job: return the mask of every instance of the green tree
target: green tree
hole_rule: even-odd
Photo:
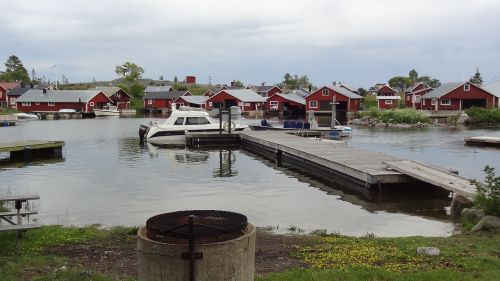
[[[412,83],[409,77],[397,76],[392,78],[388,81],[388,82],[391,87],[399,91],[400,92],[404,92],[405,89],[409,87]]]
[[[308,78],[307,75],[300,76],[296,75],[291,75],[290,73],[286,73],[283,78],[283,80],[280,84],[282,88],[291,89],[307,88],[308,87],[310,83]]]
[[[125,62],[123,65],[116,66],[115,71],[116,74],[121,77],[122,80],[130,86],[137,83],[140,78],[142,78],[142,74],[144,73],[144,69],[143,68],[138,66],[134,63],[129,62]]]
[[[489,215],[500,216],[500,176],[495,176],[494,168],[487,166],[483,170],[486,175],[484,184],[474,180],[470,182],[477,187],[477,193],[474,199],[474,204],[480,208],[484,210],[485,214]]]
[[[358,88],[357,90],[359,95],[362,96],[366,96],[367,92],[364,88]]]
[[[6,70],[0,74],[0,80],[11,82],[25,83],[29,83],[30,82],[30,78],[28,72],[18,57],[14,55],[11,55],[7,60],[5,64],[6,68]]]
[[[483,80],[479,71],[479,68],[477,68],[476,72],[472,78],[470,78],[469,82],[473,83],[477,85],[481,86],[483,82]]]
[[[437,88],[437,87],[441,86],[441,82],[437,79],[432,78],[426,75],[417,78],[417,82],[422,82],[433,88]]]
[[[412,69],[409,73],[409,77],[412,83],[415,83],[416,82],[418,78],[418,74],[416,70],[414,69]]]
[[[177,83],[178,81],[178,80],[177,76],[174,76],[174,83]]]
[[[234,80],[234,86],[237,87],[241,88],[245,86],[243,84],[240,80],[236,80],[235,82]]]

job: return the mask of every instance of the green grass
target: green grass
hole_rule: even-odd
[[[29,280],[87,280],[104,281],[119,280],[113,276],[100,273],[84,268],[68,268],[64,270],[60,268],[66,266],[67,258],[47,255],[43,255],[43,250],[55,246],[59,246],[65,244],[79,243],[91,240],[104,239],[118,235],[125,235],[136,230],[131,228],[117,228],[110,231],[97,229],[92,227],[78,228],[74,227],[46,226],[39,229],[31,230],[23,234],[23,237],[18,245],[14,232],[0,233],[0,281],[6,281],[25,280],[20,276],[30,275],[34,277]]]
[[[0,115],[9,115],[14,113],[18,113],[20,112],[16,110],[11,108],[5,107],[1,107],[0,110]]]
[[[315,246],[299,249],[296,255],[312,268],[306,269],[295,269],[282,273],[270,274],[258,277],[257,281],[275,281],[336,280],[423,280],[429,281],[436,280],[500,280],[500,233],[468,235],[461,235],[445,238],[410,237],[406,238],[360,238],[340,236],[331,236],[320,238]],[[416,249],[421,246],[430,246],[439,248],[441,253],[440,257],[428,257],[417,254]]]

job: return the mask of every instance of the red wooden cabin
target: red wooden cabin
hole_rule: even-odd
[[[232,106],[237,106],[241,108],[242,112],[248,111],[261,110],[265,108],[266,99],[258,94],[252,90],[248,89],[240,89],[236,90],[222,90],[213,96],[209,98],[206,102],[206,109],[210,110],[214,108],[228,108]]]
[[[422,96],[422,109],[431,110],[463,110],[472,107],[492,108],[498,106],[497,97],[493,94],[482,88],[470,82],[453,82],[444,84],[430,92]]]
[[[178,98],[182,96],[191,96],[192,94],[188,91],[164,91],[160,92],[150,92],[144,96],[144,108],[149,109],[171,109],[172,103]]]
[[[360,111],[361,105],[361,99],[362,97],[342,87],[336,86],[329,87],[325,86],[308,95],[305,99],[306,101],[306,111],[311,110],[321,112],[331,112],[332,108],[332,101],[335,95],[336,104],[336,111],[352,112]]]
[[[401,98],[394,89],[387,85],[383,85],[378,89],[376,91],[377,97],[377,101],[378,109],[392,109],[397,108],[399,107],[399,103]]]
[[[105,105],[112,102],[102,91],[96,90],[37,90],[33,89],[26,92],[16,99],[17,110],[24,112],[56,112],[62,109],[73,109],[84,112],[90,112]]]

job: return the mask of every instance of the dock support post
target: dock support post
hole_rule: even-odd
[[[277,163],[278,167],[282,167],[282,155],[284,153],[280,150],[276,150],[276,165]]]

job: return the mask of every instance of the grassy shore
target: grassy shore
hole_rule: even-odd
[[[367,237],[361,238],[332,235],[315,236],[309,235],[295,236],[295,242],[303,240],[309,242],[294,244],[290,249],[289,258],[299,260],[293,268],[285,270],[279,268],[273,273],[258,274],[257,281],[346,280],[500,280],[500,233],[482,233],[480,234],[462,234],[444,238],[415,237],[399,238],[383,238]],[[48,226],[41,229],[28,231],[18,245],[14,233],[0,233],[0,280],[97,280],[101,281],[116,280],[136,280],[135,234],[138,229],[121,227],[108,230],[103,230],[92,227],[78,228]],[[441,251],[441,255],[437,257],[429,257],[417,254],[416,249],[422,246],[438,247]],[[268,252],[262,244],[257,252],[257,262],[260,254]],[[258,234],[257,243],[268,238]],[[280,242],[286,244],[292,240],[287,239]],[[273,262],[267,259],[266,264]]]

